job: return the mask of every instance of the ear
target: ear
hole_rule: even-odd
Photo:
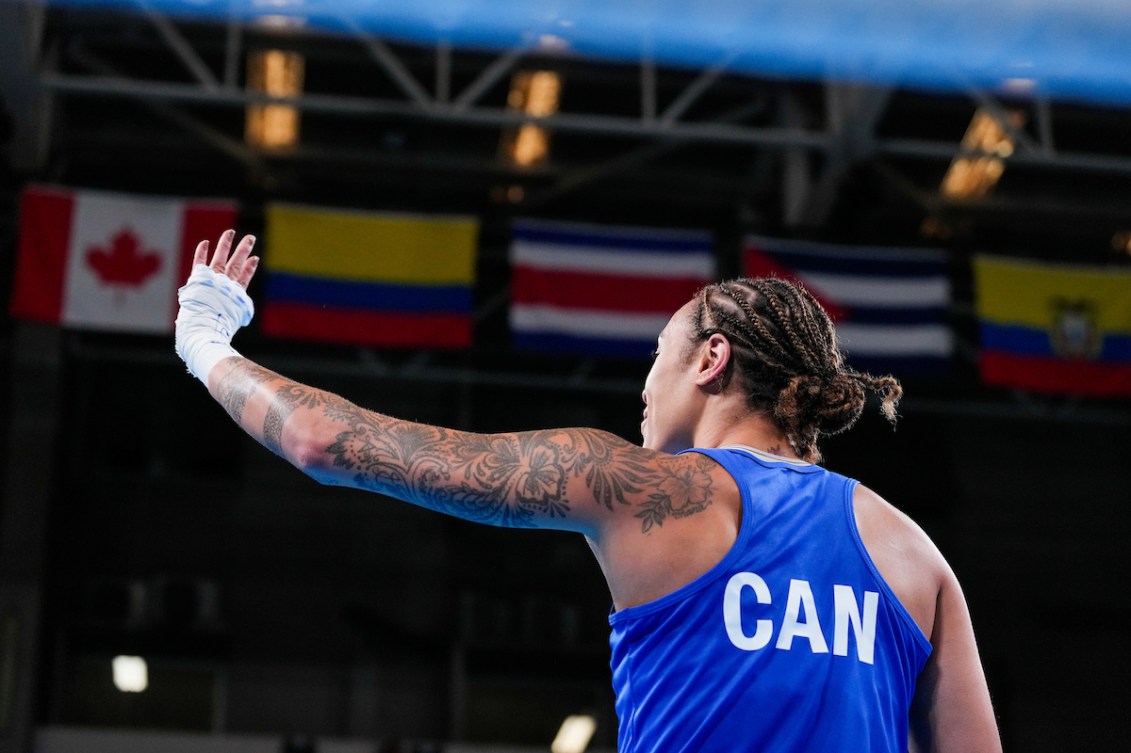
[[[701,387],[714,387],[718,388],[724,385],[728,366],[732,355],[729,341],[724,335],[714,332],[700,348],[697,367],[696,384]]]

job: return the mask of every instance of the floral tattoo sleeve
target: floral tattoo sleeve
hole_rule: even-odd
[[[585,427],[500,434],[480,434],[404,421],[364,409],[336,395],[291,382],[248,361],[239,361],[218,385],[217,399],[240,425],[249,397],[266,384],[273,393],[261,427],[243,427],[275,453],[283,455],[283,428],[298,411],[309,412],[334,426],[333,441],[323,448],[325,468],[311,475],[333,477],[333,482],[383,493],[468,520],[508,527],[566,527],[582,506],[611,513],[627,512],[638,518],[644,533],[672,518],[682,518],[704,510],[711,502],[713,460],[697,454],[675,457],[643,449],[609,433]]]

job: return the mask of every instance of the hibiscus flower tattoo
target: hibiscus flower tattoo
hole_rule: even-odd
[[[664,467],[656,488],[641,505],[635,516],[642,521],[642,531],[646,534],[654,525],[661,526],[668,517],[683,518],[702,511],[711,503],[712,479],[710,473],[711,462],[703,455],[692,465],[685,465]]]

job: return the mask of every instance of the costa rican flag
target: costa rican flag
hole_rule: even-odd
[[[853,368],[904,375],[942,375],[948,373],[955,342],[949,319],[951,295],[944,252],[932,249],[846,246],[748,236],[743,242],[744,274],[751,277],[775,276],[800,282],[823,304],[836,326],[841,346]]]
[[[625,357],[644,357],[655,348],[656,338],[671,317],[699,288],[715,279],[716,268],[711,236],[705,232],[557,223],[523,220],[514,224],[510,250],[512,270],[512,300],[509,315],[513,344],[518,348],[545,352]]]

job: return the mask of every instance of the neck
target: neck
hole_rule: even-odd
[[[784,432],[772,420],[761,414],[751,412],[743,407],[742,411],[736,411],[732,410],[706,411],[704,418],[693,435],[694,447],[719,447],[727,445],[744,445],[783,457],[800,459],[790,444]]]

